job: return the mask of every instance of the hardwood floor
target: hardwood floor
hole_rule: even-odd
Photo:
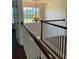
[[[12,30],[12,59],[27,59],[24,49],[24,47],[19,45],[16,39],[16,33],[15,35],[16,31],[14,30]]]
[[[17,48],[13,50],[12,55],[12,59],[27,59],[25,53],[25,52],[23,47],[17,47]]]

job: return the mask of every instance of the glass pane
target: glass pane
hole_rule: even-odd
[[[12,23],[14,23],[14,11],[12,7]]]
[[[33,18],[33,14],[34,16],[36,12],[38,16],[39,14],[40,16],[40,8],[32,7],[24,7],[23,9],[24,19],[24,23],[33,23],[32,19],[33,20],[32,16]]]

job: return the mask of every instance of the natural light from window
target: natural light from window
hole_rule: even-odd
[[[24,7],[23,10],[24,19],[24,23],[34,23],[33,20],[33,15],[38,14],[36,15],[40,15],[40,8],[34,7]]]

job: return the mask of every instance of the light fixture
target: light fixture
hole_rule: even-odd
[[[37,11],[34,12],[36,13],[32,16],[33,20],[33,21],[38,22],[42,19],[41,18],[40,15],[36,14],[39,12]],[[34,0],[35,2],[35,8],[38,8],[38,0]]]

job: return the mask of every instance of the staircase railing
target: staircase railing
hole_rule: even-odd
[[[30,35],[38,46],[44,54],[45,55],[47,59],[66,59],[67,55],[66,56],[66,51],[67,49],[66,48],[67,44],[66,46],[67,42],[67,36],[65,35],[54,36],[53,35],[52,40],[49,40],[52,38],[45,38],[45,41],[43,37],[45,35],[43,35],[45,30],[43,30],[44,26],[43,28],[44,24],[46,24],[51,25],[56,27],[59,28],[64,29],[62,30],[67,30],[67,27],[62,26],[57,24],[50,23],[48,22],[55,21],[65,21],[65,19],[61,19],[59,20],[43,20],[45,21],[41,20],[40,23],[41,21],[41,40],[40,40],[27,28],[23,23],[22,21],[21,24],[26,30]],[[51,28],[51,30],[52,30],[52,29]],[[52,41],[52,42],[51,43],[51,41]],[[49,42],[49,43],[48,44],[48,42]],[[49,44],[50,43],[52,44]],[[52,45],[54,46],[51,46]]]
[[[46,45],[40,40],[30,31],[29,31],[23,23],[23,21],[21,24],[28,32],[35,42],[44,54],[47,58],[48,59],[55,59],[59,57],[54,56],[50,50],[51,49],[48,49]]]
[[[55,24],[55,22],[61,22],[61,21],[65,21],[65,19],[60,19],[60,20],[41,20],[41,39],[52,50],[53,53],[56,54],[56,56],[58,56],[59,57],[59,59],[66,59],[67,58],[67,55],[66,55],[67,53],[66,52],[67,52],[67,48],[66,47],[67,47],[67,36],[66,33],[67,33],[67,27],[56,24]],[[46,34],[51,34],[52,35],[52,37],[45,37],[49,35],[46,35]],[[64,32],[64,34],[62,35],[59,33],[58,35],[58,31],[60,31],[60,32]],[[45,30],[49,28],[50,29],[49,32],[48,32],[48,30]],[[48,26],[48,28],[47,27],[45,28],[45,26],[44,26],[46,24],[46,26]],[[48,33],[45,32],[48,32]],[[52,28],[52,27],[54,27]],[[51,30],[53,30],[51,31]],[[51,32],[49,33],[49,32]],[[49,27],[50,27],[50,28]],[[45,28],[45,29],[44,29]],[[59,30],[60,29],[60,30]],[[52,33],[53,32],[53,33]],[[56,32],[56,33],[55,32]],[[45,33],[45,34],[44,33]],[[55,34],[55,35],[54,35]],[[57,35],[56,34],[57,34]],[[60,34],[60,35],[59,34]],[[50,35],[49,36],[50,36]]]

